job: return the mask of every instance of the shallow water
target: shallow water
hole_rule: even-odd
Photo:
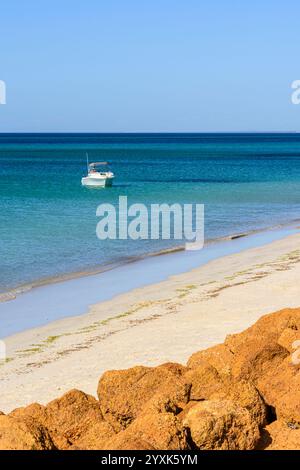
[[[62,318],[83,314],[87,312],[90,305],[111,299],[115,296],[129,291],[136,288],[166,280],[169,276],[185,272],[218,258],[239,252],[243,250],[260,246],[299,232],[292,227],[278,230],[263,232],[236,239],[209,244],[203,250],[195,251],[181,251],[174,253],[151,257],[118,267],[100,274],[91,275],[38,287],[18,296],[14,300],[0,303],[1,333],[1,338],[32,328],[37,327]]]

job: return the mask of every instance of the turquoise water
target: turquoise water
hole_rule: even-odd
[[[137,242],[112,240],[101,241],[96,238],[96,209],[99,204],[105,202],[116,204],[120,195],[127,195],[130,203],[137,202],[150,203],[205,203],[205,230],[206,240],[287,224],[300,218],[300,135],[296,134],[145,134],[23,135],[1,135],[0,137],[0,291],[4,292],[23,284],[33,283],[42,279],[85,270],[91,270],[116,263],[123,263],[131,259],[181,244],[180,241],[145,240]],[[81,187],[80,181],[85,171],[85,151],[89,152],[90,160],[109,160],[116,175],[114,186],[106,189],[94,190]]]

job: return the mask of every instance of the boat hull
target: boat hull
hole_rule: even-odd
[[[108,187],[112,186],[113,178],[97,178],[87,177],[83,177],[81,181],[81,182],[83,186],[100,187]]]

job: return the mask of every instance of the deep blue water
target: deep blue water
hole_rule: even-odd
[[[279,224],[287,224],[300,218],[300,134],[37,134],[0,134],[0,291],[45,278],[83,270],[90,270],[100,266],[127,260],[134,256],[140,256],[182,243],[178,241],[145,240],[136,242],[130,241],[99,241],[96,236],[96,207],[103,202],[117,203],[119,195],[127,195],[130,203],[136,202],[153,203],[205,203],[205,228],[206,238],[218,238],[233,234],[272,227]],[[96,190],[81,187],[80,181],[85,171],[85,154],[87,150],[91,161],[109,160],[116,175],[114,187]]]

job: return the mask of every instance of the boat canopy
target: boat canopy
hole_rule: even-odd
[[[95,168],[93,167],[104,165],[109,165],[109,162],[92,162],[94,163],[90,163],[88,166],[91,168]]]

